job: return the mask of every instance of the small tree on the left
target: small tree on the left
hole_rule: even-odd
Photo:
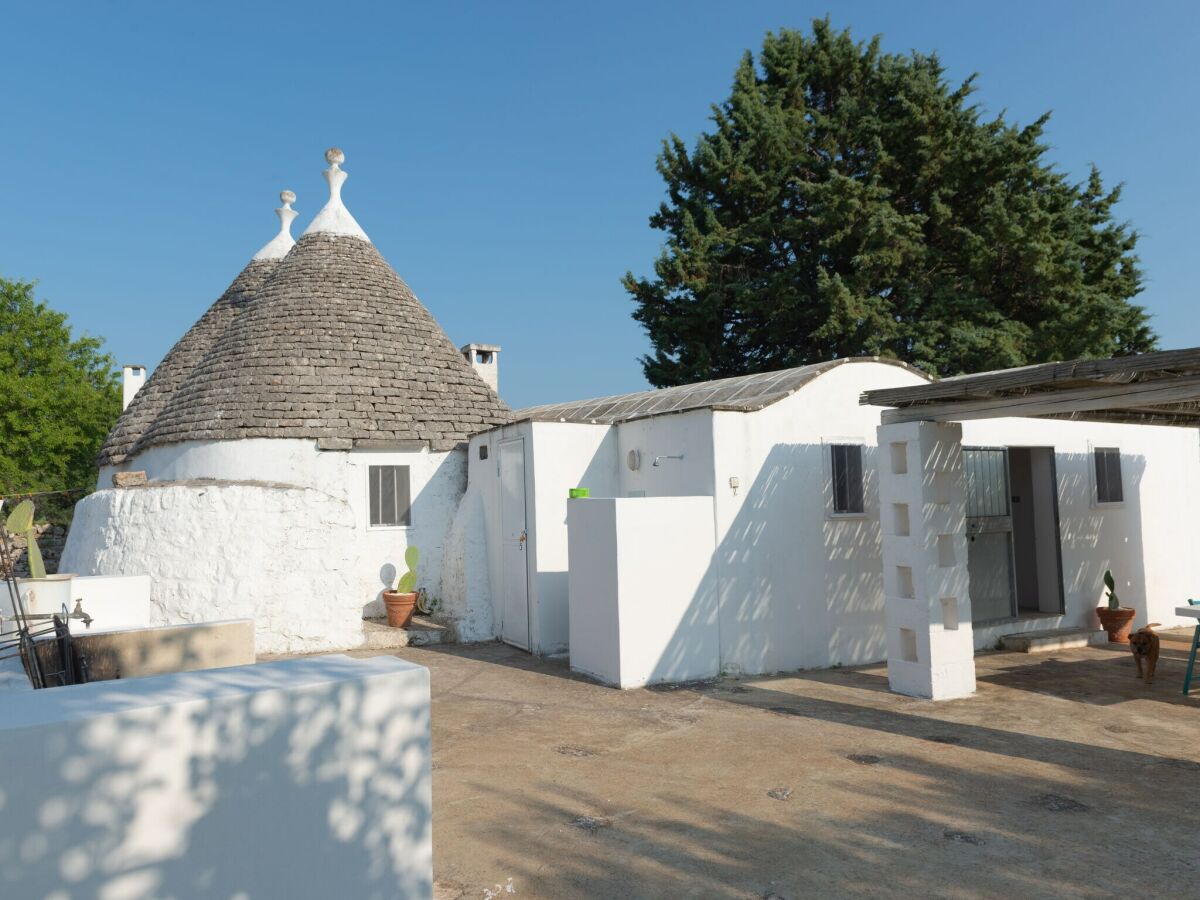
[[[105,437],[121,412],[121,393],[113,358],[102,351],[103,340],[86,335],[74,336],[65,316],[34,297],[34,283],[0,279],[0,495],[90,487],[96,482],[95,457]],[[54,503],[50,497],[37,505],[49,519],[69,515],[71,497]]]

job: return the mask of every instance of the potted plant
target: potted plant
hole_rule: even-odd
[[[417,577],[416,570],[419,560],[418,547],[410,546],[405,551],[404,560],[409,570],[399,577],[395,589],[382,592],[386,609],[388,625],[392,627],[405,627],[410,623],[416,607],[418,596],[416,585]]]
[[[1106,570],[1103,581],[1107,592],[1107,606],[1101,606],[1096,609],[1102,626],[1108,634],[1110,643],[1128,644],[1136,610],[1121,606],[1119,598],[1115,590],[1115,583],[1111,570]]]

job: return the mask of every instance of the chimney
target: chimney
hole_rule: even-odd
[[[123,409],[128,407],[146,379],[146,367],[139,365],[124,365],[123,370]]]
[[[501,347],[497,345],[474,343],[468,343],[460,349],[465,359],[469,362],[485,383],[498,393],[498,357]]]

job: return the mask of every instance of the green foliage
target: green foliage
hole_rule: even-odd
[[[27,560],[30,575],[34,578],[45,578],[47,574],[36,538],[36,532],[34,528],[34,504],[29,500],[24,500],[17,505],[8,516],[5,526],[10,533],[25,535]]]
[[[396,589],[399,593],[411,593],[416,590],[417,575],[416,570],[419,560],[419,549],[415,546],[410,546],[406,549],[404,557],[408,570],[399,578]]]
[[[786,29],[767,35],[757,60],[748,51],[737,68],[729,98],[713,109],[714,128],[689,149],[677,134],[665,141],[657,163],[669,196],[649,222],[668,236],[652,279],[624,277],[655,351],[642,362],[649,381],[661,386],[795,366],[842,356],[877,355],[902,359],[942,375],[1078,357],[1105,357],[1151,350],[1157,343],[1143,308],[1129,302],[1143,289],[1133,230],[1111,216],[1121,188],[1106,189],[1094,167],[1084,184],[1072,184],[1047,163],[1043,133],[1049,114],[1022,128],[999,117],[985,120],[971,100],[974,78],[952,88],[936,55],[881,53],[878,37],[864,45],[818,19],[811,35]]]
[[[1107,591],[1108,609],[1116,609],[1120,608],[1120,601],[1115,589],[1115,582],[1112,574],[1110,570],[1106,570],[1103,579]]]
[[[91,486],[96,481],[95,455],[121,410],[120,389],[112,358],[101,351],[102,341],[89,336],[74,337],[65,317],[34,298],[34,284],[0,278],[0,495]],[[54,521],[69,513],[69,503],[42,502],[41,511]]]

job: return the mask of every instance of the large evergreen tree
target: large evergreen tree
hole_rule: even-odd
[[[34,284],[0,278],[0,496],[21,492],[88,488],[96,483],[95,457],[106,434],[121,412],[121,393],[112,358],[102,351],[102,342],[95,337],[73,335],[66,316],[34,298]],[[38,502],[39,515],[69,505],[46,498]]]
[[[883,54],[877,38],[863,45],[818,19],[811,35],[789,30],[767,35],[757,62],[748,51],[737,68],[730,98],[713,109],[714,130],[702,134],[691,152],[676,134],[665,141],[657,164],[669,196],[649,222],[669,236],[652,279],[624,278],[655,351],[642,360],[647,377],[657,387],[794,366],[843,356],[878,355],[907,360],[930,372],[944,375],[1074,357],[1103,357],[1153,350],[1156,341],[1143,308],[1130,302],[1141,290],[1135,232],[1112,216],[1121,189],[1106,189],[1094,167],[1085,184],[1074,184],[1048,164],[1042,136],[1048,114],[1022,129],[1000,117],[985,121],[971,101],[973,78],[954,89],[936,56]]]

